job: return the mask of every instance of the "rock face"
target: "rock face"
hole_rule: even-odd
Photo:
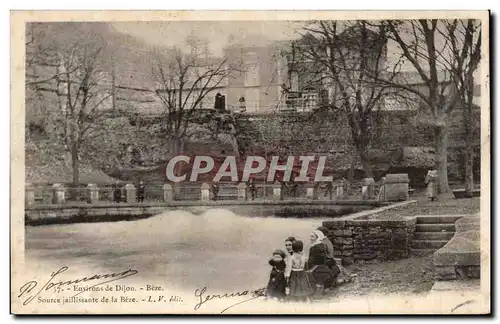
[[[409,257],[412,236],[415,231],[416,223],[416,218],[398,218],[391,219],[363,219],[341,220],[324,221],[323,226],[328,229],[326,236],[333,242],[335,256],[342,259],[347,263],[375,260],[381,261],[397,259]]]
[[[435,252],[433,257],[437,280],[452,280],[475,279],[480,278],[480,227],[479,225],[480,221],[479,214],[473,216],[465,217],[459,219],[455,222],[456,232],[452,239],[442,248]]]

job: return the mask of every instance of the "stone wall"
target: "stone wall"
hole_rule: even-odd
[[[311,152],[328,154],[328,166],[337,172],[336,177],[346,176],[352,160],[350,155],[353,150],[350,131],[346,120],[338,114],[328,113],[319,113],[315,115],[304,113],[287,113],[262,116],[253,116],[243,115],[236,120],[241,125],[238,137],[248,154],[259,153],[263,150],[280,152],[285,151],[289,154],[306,154]],[[372,167],[376,180],[387,173],[409,173],[412,187],[423,186],[425,175],[428,169],[434,165],[434,149],[435,137],[433,129],[429,124],[418,122],[419,117],[415,111],[383,111],[372,116],[373,132],[373,139],[370,145],[368,158]],[[450,118],[448,162],[450,182],[462,182],[464,173],[464,137],[462,110],[456,108]],[[477,158],[480,154],[480,112],[477,108],[474,112],[473,134],[472,139]],[[479,180],[480,161],[475,159],[475,177]],[[359,174],[360,179],[364,176],[361,165],[358,160],[355,174]]]
[[[367,219],[358,218],[350,220],[338,220],[324,221],[322,225],[328,229],[327,237],[331,240],[334,246],[334,252],[336,257],[342,258],[345,263],[349,264],[355,262],[364,262],[374,260],[384,261],[409,257],[412,236],[415,231],[416,223],[416,218],[400,219],[395,220]]]
[[[456,230],[455,234],[449,242],[443,247],[434,253],[433,258],[436,280],[461,280],[476,279],[480,278],[481,266],[480,231],[480,219],[479,214],[458,219],[455,223]]]
[[[375,201],[356,201],[352,200],[336,201],[313,201],[309,200],[291,201],[260,200],[259,201],[172,201],[165,203],[154,202],[138,203],[109,203],[103,202],[92,204],[71,203],[63,204],[39,205],[30,206],[25,208],[25,225],[37,225],[90,222],[106,222],[141,219],[173,210],[184,210],[194,214],[201,213],[209,209],[225,209],[239,215],[262,217],[272,216],[283,217],[335,217],[372,209],[386,204]]]

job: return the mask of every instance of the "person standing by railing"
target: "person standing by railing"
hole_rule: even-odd
[[[215,183],[212,183],[211,188],[212,186],[212,198],[215,202],[218,198],[219,190],[219,184],[217,182],[213,182]]]
[[[113,187],[113,201],[117,203],[121,202],[122,200],[122,190],[119,182],[118,180],[113,184],[112,189]]]
[[[256,191],[257,191],[255,183],[255,179],[253,178],[252,177],[249,181],[248,185],[248,189],[250,194],[251,200],[255,200],[256,196]]]
[[[142,180],[140,180],[137,189],[137,198],[138,202],[144,202],[145,196],[145,186]]]

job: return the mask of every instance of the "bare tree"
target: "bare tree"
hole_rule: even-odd
[[[57,106],[50,106],[44,118],[52,124],[52,139],[59,141],[71,153],[72,181],[75,186],[79,184],[79,172],[82,146],[88,141],[94,140],[93,133],[100,125],[100,120],[106,113],[105,104],[111,95],[108,83],[108,75],[106,68],[106,58],[109,53],[105,53],[105,43],[100,36],[98,27],[84,24],[63,23],[46,24],[45,37],[35,41],[35,47],[39,47],[38,43],[43,42],[45,50],[29,63],[43,71],[44,78],[27,79],[28,86],[34,86],[48,93],[47,97],[55,94]],[[27,60],[31,59],[27,55]]]
[[[387,44],[386,26],[380,25],[373,27],[370,22],[361,20],[356,22],[320,21],[314,22],[302,28],[302,38],[292,47],[292,57],[295,56],[291,71],[297,75],[301,82],[307,82],[299,87],[303,89],[312,85],[329,91],[328,97],[324,95],[320,98],[321,108],[341,112],[344,116],[349,126],[352,143],[354,148],[352,165],[356,165],[358,157],[367,177],[372,177],[372,168],[369,161],[369,154],[368,150],[373,137],[374,112],[378,111],[381,103],[387,98],[398,95],[401,91],[379,80],[384,79],[393,80],[397,73],[399,63],[389,67],[386,63]]]
[[[460,95],[460,99],[463,113],[464,138],[465,148],[465,188],[467,195],[472,196],[474,184],[473,169],[474,154],[472,138],[473,138],[473,120],[474,78],[474,74],[480,61],[481,55],[481,24],[472,19],[464,20],[455,20],[449,21],[445,21],[445,29],[442,33],[443,37],[449,42],[451,48],[452,58],[448,59],[449,69],[453,76],[455,84]]]
[[[460,84],[459,77],[465,71],[459,71],[468,65],[468,70],[478,64],[472,62],[480,58],[473,58],[470,48],[474,46],[472,41],[460,40],[457,36],[459,32],[466,38],[471,39],[467,31],[456,28],[457,24],[447,21],[434,19],[432,20],[391,21],[386,22],[390,37],[397,44],[401,51],[401,56],[405,58],[417,72],[425,86],[421,88],[416,88],[401,83],[392,85],[402,88],[417,95],[423,104],[421,108],[422,112],[428,116],[425,121],[431,124],[435,131],[435,146],[436,154],[435,163],[439,173],[439,192],[444,193],[449,192],[447,160],[449,115],[461,99],[461,93],[464,89],[457,88],[456,84]],[[453,52],[460,55],[455,56]]]
[[[216,59],[211,56],[207,48],[190,39],[188,46],[188,50],[184,51],[179,48],[171,48],[167,50],[154,50],[154,65],[152,73],[156,86],[154,91],[160,100],[165,110],[166,122],[166,131],[171,137],[173,154],[177,153],[182,149],[184,140],[189,127],[195,117],[198,110],[202,108],[209,108],[206,101],[211,96],[215,96],[215,92],[221,87],[234,69],[228,63],[226,59]]]

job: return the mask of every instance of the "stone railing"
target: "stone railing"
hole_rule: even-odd
[[[201,201],[220,200],[233,200],[237,201],[256,200],[287,200],[296,199],[319,200],[343,200],[378,201],[382,202],[404,200],[408,200],[408,176],[404,174],[388,175],[380,183],[376,183],[373,178],[366,178],[361,182],[349,184],[345,179],[332,183],[303,183],[299,184],[281,183],[258,183],[254,184],[242,183],[208,183],[184,185],[160,184],[149,184],[139,187],[131,183],[118,186],[99,186],[95,184],[89,184],[84,187],[73,187],[60,184],[54,184],[50,186],[37,186],[30,184],[25,185],[25,203],[27,207],[37,204],[63,204],[67,201],[76,201],[91,204],[102,202],[118,202],[132,203],[148,201],[157,202],[167,202],[179,200]]]

